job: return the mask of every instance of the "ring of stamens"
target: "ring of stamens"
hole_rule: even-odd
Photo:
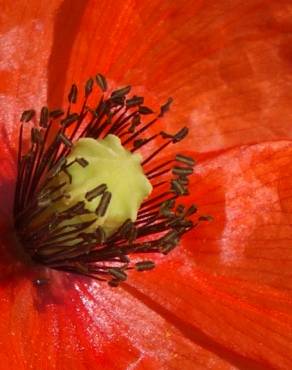
[[[86,275],[96,279],[108,281],[111,286],[116,286],[127,278],[127,272],[133,268],[140,272],[154,268],[154,261],[144,260],[133,263],[131,257],[135,255],[157,253],[167,254],[178,245],[180,238],[206,217],[199,217],[195,223],[189,218],[198,210],[194,205],[186,207],[178,203],[179,198],[188,194],[189,176],[193,173],[194,159],[179,153],[174,158],[152,166],[166,147],[184,139],[188,132],[186,126],[173,135],[162,131],[147,137],[147,130],[157,122],[169,109],[172,99],[161,106],[159,114],[155,116],[152,110],[144,105],[144,98],[139,96],[128,97],[132,87],[128,86],[108,93],[106,79],[99,73],[95,79],[102,92],[97,106],[93,108],[88,105],[88,99],[94,88],[94,79],[89,79],[85,85],[83,105],[79,113],[72,111],[78,95],[77,85],[73,85],[68,96],[69,105],[66,113],[59,109],[51,111],[45,106],[41,110],[38,123],[36,123],[36,112],[32,110],[24,111],[21,117],[18,162],[18,173],[15,192],[14,213],[15,225],[20,241],[33,260],[52,268]],[[151,182],[155,193],[141,205],[136,221],[126,220],[120,228],[107,238],[101,226],[92,232],[87,230],[95,220],[74,224],[74,216],[87,213],[84,201],[60,212],[55,212],[48,217],[44,216],[51,205],[60,200],[59,191],[65,183],[55,186],[51,185],[53,177],[62,172],[69,176],[68,167],[73,164],[66,159],[74,142],[82,137],[103,138],[109,134],[117,135],[132,153],[157,139],[159,145],[142,163],[146,175]],[[96,211],[96,218],[104,216],[112,195],[107,189],[106,184],[98,184],[86,194],[86,199],[90,200],[98,196],[101,200]],[[30,128],[30,149],[24,150],[24,131]],[[82,168],[88,165],[86,158],[78,158],[74,161]],[[168,183],[168,188],[160,192],[156,189],[165,189]],[[147,116],[152,117],[145,123]],[[32,128],[28,122],[33,122]]]

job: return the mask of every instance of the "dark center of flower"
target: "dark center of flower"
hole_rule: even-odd
[[[132,87],[128,86],[108,93],[106,79],[98,73],[95,80],[103,93],[94,107],[88,101],[93,92],[94,80],[90,78],[85,85],[83,105],[78,113],[71,110],[77,101],[78,90],[74,83],[68,96],[69,104],[66,113],[59,109],[50,111],[47,107],[42,107],[38,120],[35,110],[28,110],[22,113],[19,139],[18,170],[14,206],[14,217],[17,234],[26,252],[36,261],[51,268],[87,275],[96,279],[108,281],[111,286],[116,286],[127,278],[127,272],[133,268],[138,271],[151,270],[155,264],[150,260],[138,260],[143,255],[155,253],[167,254],[178,244],[181,236],[195,226],[189,217],[197,211],[194,205],[186,207],[178,203],[179,198],[188,194],[188,176],[193,173],[194,159],[179,153],[175,157],[164,162],[159,158],[163,150],[171,144],[181,141],[188,134],[188,129],[184,127],[176,133],[157,132],[147,137],[149,130],[169,109],[172,99],[161,106],[159,114],[155,115],[151,109],[143,105],[145,98],[137,96],[128,97]],[[92,164],[93,149],[88,149],[84,156],[80,151],[76,154],[74,150],[84,138],[90,138],[103,145],[114,137],[122,145],[118,151],[133,154],[150,143],[156,143],[156,148],[141,162],[147,183],[151,182],[153,189],[151,196],[140,204],[149,191],[140,196],[141,200],[135,211],[131,208],[129,213],[123,211],[119,196],[125,196],[109,177],[104,177],[104,172],[111,173],[110,160],[106,163],[107,169],[99,167],[101,162],[98,155],[94,158],[98,171],[93,175],[85,177],[85,172]],[[129,175],[117,181],[126,181],[125,186],[130,186],[134,175]],[[110,206],[120,215],[110,218]],[[140,193],[139,185],[132,190],[135,196]],[[128,199],[127,208],[132,201],[128,193]],[[118,169],[122,164],[114,164]],[[111,223],[106,222],[107,215]],[[197,220],[205,220],[203,216]],[[30,133],[29,140],[26,133]]]

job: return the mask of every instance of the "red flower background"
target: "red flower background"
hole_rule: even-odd
[[[0,279],[0,369],[16,369],[201,369],[292,369],[292,364],[292,212],[292,104],[292,5],[290,0],[267,1],[253,0],[216,1],[196,0],[163,0],[139,1],[131,0],[19,1],[2,1],[0,28],[0,112],[1,116],[0,185],[1,274]],[[127,283],[116,290],[104,284],[58,272],[50,272],[50,284],[36,288],[32,281],[43,274],[42,268],[29,267],[16,256],[11,217],[19,116],[22,110],[32,107],[39,109],[47,102],[51,107],[59,107],[71,82],[82,82],[98,72],[105,74],[113,86],[132,84],[135,92],[144,94],[148,103],[163,103],[169,95],[174,97],[175,103],[163,123],[170,132],[186,123],[190,128],[190,135],[183,145],[199,160],[191,187],[194,201],[203,213],[212,214],[216,220],[211,224],[202,225],[187,235],[180,246],[167,257],[157,259],[158,268],[145,274],[132,273]]]

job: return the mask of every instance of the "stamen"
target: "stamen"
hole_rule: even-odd
[[[78,90],[76,85],[74,84],[73,84],[69,93],[68,98],[69,103],[71,103],[75,104],[77,100],[77,96]]]
[[[43,107],[41,110],[40,119],[40,127],[46,128],[48,127],[49,115],[49,111],[47,107]]]
[[[87,98],[91,93],[93,89],[93,86],[94,82],[92,78],[91,78],[86,82],[85,89],[85,97]]]
[[[177,166],[173,167],[173,171],[172,169],[173,174],[180,176],[189,175],[193,173],[193,169],[189,167],[182,167]]]
[[[99,204],[95,212],[98,217],[103,217],[105,214],[110,202],[111,197],[111,193],[107,191],[106,190],[103,194]]]
[[[153,269],[155,267],[155,263],[152,261],[140,261],[142,262],[137,262],[135,265],[136,270],[139,271],[147,271]]]
[[[29,122],[35,115],[35,111],[33,110],[27,110],[23,112],[21,117],[20,120],[22,122]]]
[[[176,160],[177,161],[185,164],[192,167],[193,166],[195,165],[195,162],[193,158],[179,154],[177,154],[175,158]]]
[[[107,93],[108,85],[104,76],[98,73],[94,79],[89,77],[83,88],[84,94],[80,112],[71,112],[72,105],[76,103],[79,95],[77,85],[73,84],[68,95],[68,107],[64,110],[59,109],[51,110],[44,105],[38,115],[33,109],[24,111],[20,119],[19,149],[17,163],[18,172],[15,190],[14,215],[16,231],[25,251],[37,262],[55,269],[80,274],[103,281],[107,281],[110,286],[117,286],[127,279],[128,272],[133,269],[139,272],[151,270],[156,266],[152,260],[132,261],[134,255],[157,253],[167,254],[178,245],[182,236],[200,222],[209,221],[211,216],[197,216],[195,224],[191,219],[197,212],[195,204],[188,207],[179,204],[179,197],[188,195],[189,176],[192,175],[195,162],[192,158],[181,153],[176,154],[175,158],[162,161],[159,157],[167,146],[180,142],[189,132],[185,126],[173,135],[165,132],[155,132],[155,126],[159,119],[167,113],[173,100],[169,98],[160,108],[158,114],[144,103],[144,98],[136,95],[130,96],[131,86],[126,86]],[[135,152],[155,139],[158,145],[142,162],[145,176],[153,182],[154,193],[141,204],[136,218],[124,220],[110,235],[99,222],[106,218],[114,193],[105,181],[98,181],[85,192],[83,200],[74,202],[74,197],[68,187],[74,180],[71,169],[78,164],[81,172],[91,165],[87,157],[79,154],[73,161],[69,156],[76,142],[81,138],[103,139],[109,134],[118,136],[129,152]],[[88,106],[88,99],[97,84],[102,94],[94,106]],[[24,154],[23,140],[30,135],[30,147]],[[35,281],[35,285],[43,285],[43,278]],[[93,212],[87,208],[94,203]],[[60,208],[60,204],[71,204],[64,207]],[[151,134],[146,135],[151,127]],[[61,203],[69,201],[74,203]]]
[[[102,74],[97,74],[96,77],[96,81],[99,86],[103,92],[106,92],[107,90],[107,82],[105,78]]]
[[[89,201],[93,200],[94,199],[98,196],[102,194],[106,191],[107,187],[107,185],[106,184],[102,184],[98,186],[85,194],[85,198]]]

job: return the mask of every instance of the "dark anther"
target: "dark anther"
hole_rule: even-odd
[[[199,217],[199,221],[212,221],[213,219],[213,217],[209,215],[202,215]]]
[[[182,185],[188,185],[189,183],[189,178],[188,180],[187,176],[179,176],[177,179],[178,182]]]
[[[50,169],[49,173],[48,178],[52,178],[62,170],[62,168],[66,163],[66,159],[65,157],[61,157],[59,161]]]
[[[177,247],[177,245],[173,243],[169,243],[164,245],[163,245],[161,249],[161,252],[165,255],[166,255],[172,251],[173,249]]]
[[[105,192],[104,192],[102,196],[99,204],[95,212],[97,216],[102,217],[104,216],[106,212],[110,202],[111,198],[111,193],[107,191]]]
[[[166,133],[167,132],[161,131],[160,134],[162,138],[167,139],[173,139],[174,137],[174,135]]]
[[[124,106],[125,97],[123,96],[115,96],[111,97],[111,106],[112,108],[122,106]]]
[[[47,128],[49,119],[49,112],[48,108],[44,106],[43,108],[42,106],[40,117],[40,126],[44,128]]]
[[[29,122],[35,115],[35,110],[30,109],[32,110],[27,110],[22,113],[20,120],[22,122]]]
[[[85,213],[90,213],[85,209],[85,205],[84,201],[80,201],[76,203],[76,204],[71,207],[70,207],[58,215],[61,218],[65,217],[65,219],[72,218],[73,216],[87,214]]]
[[[111,97],[111,99],[119,98],[124,97],[130,92],[131,88],[131,87],[129,84],[128,86],[118,89],[112,92]]]
[[[185,215],[185,216],[189,216],[197,212],[197,208],[198,209],[195,205],[191,205],[188,209]]]
[[[168,98],[167,102],[160,107],[160,112],[159,116],[161,117],[167,112],[168,112],[173,101],[173,98],[169,97],[171,98]]]
[[[146,106],[140,106],[139,109],[139,114],[144,115],[146,115],[154,113],[153,110]]]
[[[96,231],[96,237],[100,244],[104,244],[106,240],[106,236],[105,232],[102,227],[98,227]]]
[[[128,237],[129,233],[132,229],[134,226],[133,222],[129,219],[128,219],[122,224],[123,225],[119,228],[118,233],[121,237],[126,238]]]
[[[59,140],[66,146],[70,148],[71,148],[73,144],[72,143],[64,134],[60,133],[58,135]]]
[[[71,103],[75,104],[77,100],[78,89],[77,88],[76,84],[73,84],[71,87],[71,89],[68,95],[68,99],[69,103]]]
[[[181,176],[185,176],[189,175],[193,173],[193,168],[188,167],[184,167],[174,166],[172,170],[172,173],[175,175]]]
[[[174,206],[174,200],[170,201],[167,201],[162,203],[160,207],[159,213],[165,217],[168,217],[173,215],[173,211],[172,210]]]
[[[185,128],[182,128],[179,132],[174,135],[173,140],[174,143],[178,142],[182,140],[187,136],[189,131],[187,127],[183,127]]]
[[[111,268],[109,269],[108,270],[109,274],[110,274],[116,279],[120,281],[125,281],[127,278],[127,274],[120,269],[118,268]]]
[[[138,125],[141,123],[141,116],[139,114],[135,114],[131,122],[131,124],[128,129],[128,132],[133,133]]]
[[[54,110],[49,113],[49,116],[54,119],[56,119],[60,117],[64,114],[64,111],[60,109],[56,109],[58,110]]]
[[[180,130],[174,135],[166,133],[167,132],[162,132],[160,133],[163,138],[167,138],[172,139],[172,142],[175,143],[176,143],[184,139],[187,135],[189,130],[185,127]]]
[[[94,199],[102,194],[106,191],[107,187],[107,185],[106,184],[102,184],[98,186],[90,191],[89,191],[85,194],[85,198],[89,201],[93,200]]]
[[[85,87],[85,97],[88,97],[91,93],[93,89],[93,84],[94,82],[92,78],[91,78],[86,82]]]
[[[186,156],[185,156],[181,154],[177,154],[175,158],[176,160],[177,161],[185,164],[191,167],[195,165],[195,162],[193,158]]]
[[[171,190],[172,190],[178,195],[186,195],[187,193],[187,191],[183,185],[178,181],[173,179],[172,181],[171,179]]]
[[[138,271],[146,271],[151,270],[155,267],[155,263],[152,261],[140,261],[142,262],[137,262],[135,265],[135,269]]]
[[[67,116],[69,117],[64,118],[61,122],[61,124],[65,126],[66,128],[70,126],[73,123],[79,119],[79,115],[77,113],[73,113],[69,115]]]
[[[107,82],[105,78],[102,74],[97,74],[96,77],[96,81],[98,85],[104,93],[107,89]]]
[[[176,242],[178,237],[178,235],[177,231],[173,230],[172,230],[166,234],[163,238],[163,243],[167,243]]]
[[[89,165],[89,163],[85,158],[81,157],[77,158],[75,160],[81,167],[85,167]]]
[[[131,99],[127,99],[126,102],[126,107],[130,108],[131,107],[137,106],[143,104],[144,100],[144,98],[142,97],[137,96],[133,96]]]

